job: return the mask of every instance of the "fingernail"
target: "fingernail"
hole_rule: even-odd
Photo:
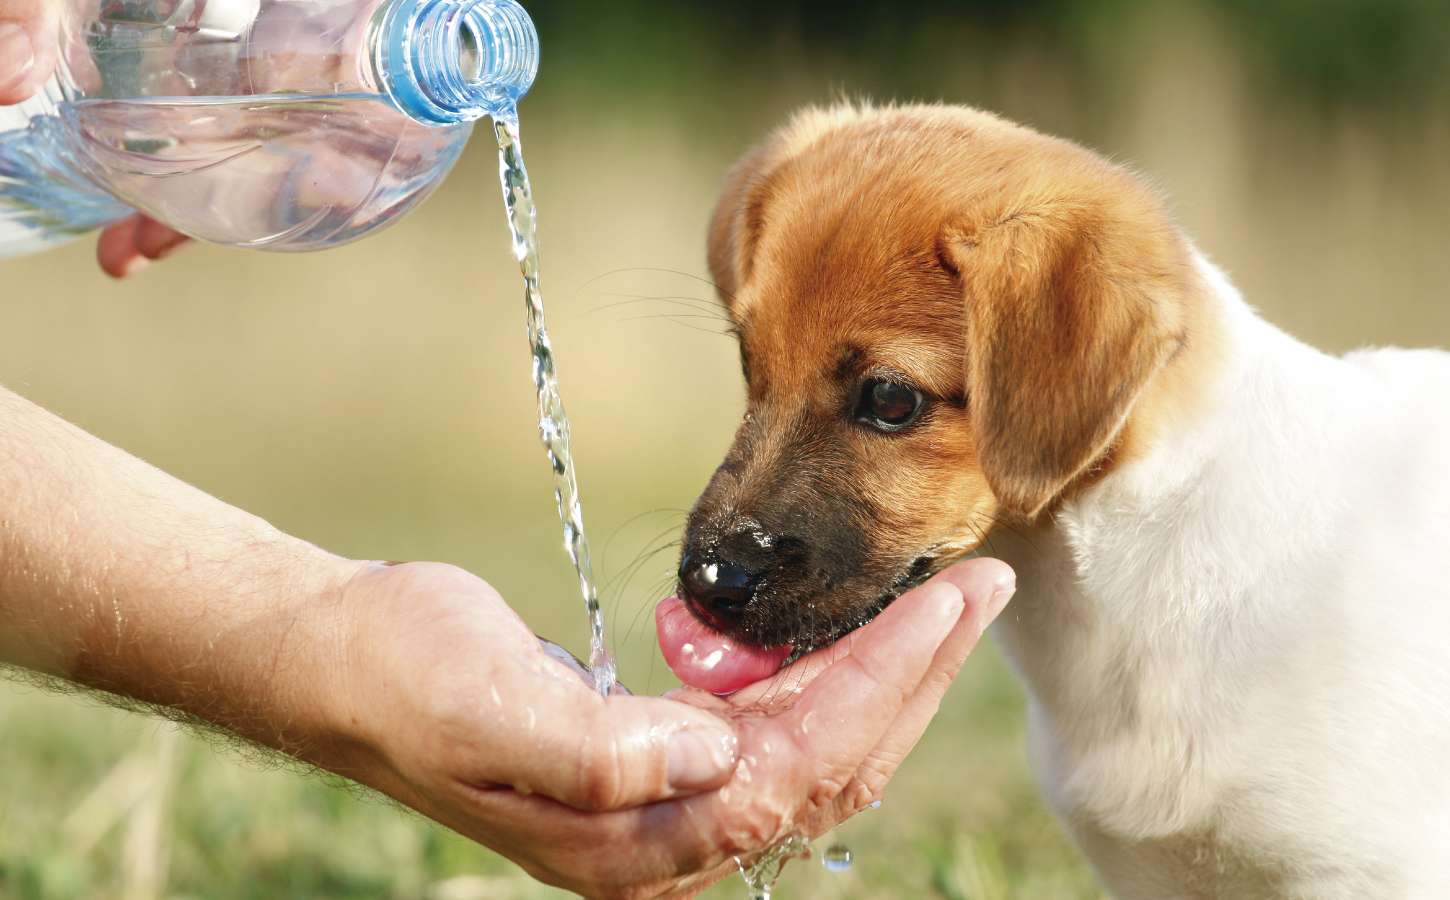
[[[671,788],[684,791],[700,790],[716,786],[726,779],[735,764],[738,742],[734,733],[724,728],[687,728],[670,735],[668,747],[668,780]]]
[[[124,278],[134,275],[148,268],[151,263],[150,260],[138,254],[126,260],[120,268],[117,277]]]
[[[989,599],[986,611],[986,622],[989,623],[996,618],[1015,593],[1016,583],[1015,572],[1009,569],[998,576],[994,584],[994,589]]]
[[[0,91],[8,90],[22,83],[28,76],[35,63],[34,51],[28,31],[16,22],[2,22],[0,26],[0,59],[4,65],[4,70],[0,77]]]
[[[949,629],[957,621],[965,604],[965,598],[962,591],[957,585],[945,580],[940,580],[927,584],[925,589],[933,593],[928,595],[935,600],[938,612]]]

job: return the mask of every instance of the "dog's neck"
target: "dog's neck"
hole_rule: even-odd
[[[1314,448],[1336,443],[1317,439],[1315,432],[1334,420],[1335,384],[1345,377],[1342,362],[1300,343],[1255,315],[1222,273],[1200,258],[1197,266],[1203,286],[1198,347],[1190,345],[1145,399],[1127,437],[1130,451],[1115,460],[1111,469],[1057,508],[1044,525],[1014,533],[995,532],[986,552],[1000,554],[1018,569],[1020,592],[993,630],[1029,687],[1035,714],[1046,718],[1060,741],[1092,743],[1115,731],[1174,716],[1179,691],[1191,691],[1196,674],[1213,670],[1213,684],[1221,685],[1240,642],[1261,641],[1263,619],[1287,614],[1272,607],[1275,574],[1292,570],[1297,557],[1325,552],[1326,536],[1304,523],[1335,521],[1318,486],[1334,476],[1335,460],[1316,458]]]

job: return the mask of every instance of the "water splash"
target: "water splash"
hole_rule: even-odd
[[[589,548],[584,529],[577,481],[570,446],[570,424],[560,395],[551,342],[546,328],[540,284],[536,210],[521,147],[517,113],[497,117],[493,122],[500,155],[499,170],[513,246],[524,281],[528,331],[538,403],[540,436],[554,474],[556,503],[563,527],[565,549],[573,563],[588,616],[591,634],[590,666],[596,690],[608,697],[616,682],[616,666],[605,644],[604,620],[593,575]]]
[[[741,875],[747,886],[749,900],[771,900],[774,887],[786,863],[792,858],[810,856],[810,843],[801,835],[793,835],[765,850],[753,863],[747,866],[738,856],[735,860]]]

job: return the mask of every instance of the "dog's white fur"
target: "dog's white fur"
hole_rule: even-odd
[[[1255,315],[1217,268],[1196,259],[1227,343],[1206,404],[1168,423],[1150,452],[1122,465],[1063,505],[1047,526],[1022,535],[995,533],[991,549],[1017,567],[1021,590],[993,629],[1029,689],[1030,757],[1051,802],[1115,895],[1125,900],[1450,898],[1450,458],[1450,355],[1433,351],[1373,350],[1333,358],[1291,338]]]

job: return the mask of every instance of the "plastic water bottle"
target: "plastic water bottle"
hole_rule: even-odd
[[[0,110],[0,258],[26,252],[92,230],[138,210],[188,235],[216,243],[287,251],[321,249],[352,240],[394,221],[428,195],[451,170],[479,117],[511,118],[538,70],[538,39],[533,24],[515,0],[54,0],[59,19],[58,71],[34,98]]]

